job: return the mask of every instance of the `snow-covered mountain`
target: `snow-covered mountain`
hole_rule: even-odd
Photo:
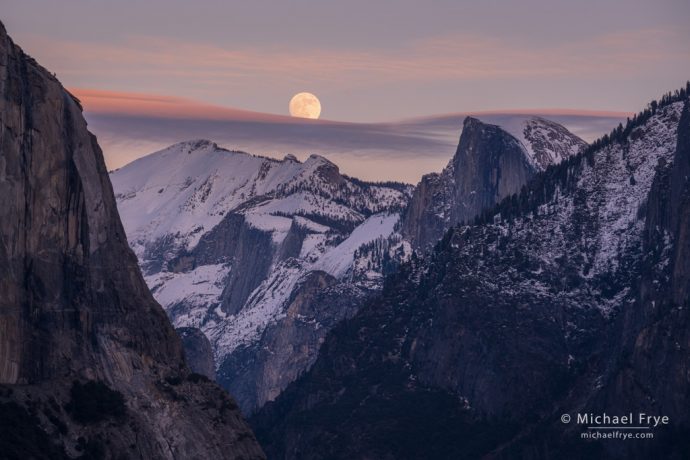
[[[425,175],[417,186],[402,222],[402,233],[415,247],[425,249],[436,243],[447,229],[451,226],[470,219],[507,196],[518,192],[533,175],[576,154],[587,145],[583,140],[568,131],[565,127],[540,117],[515,115],[511,116],[489,117],[485,120],[471,117],[466,117],[456,153],[442,172]]]
[[[305,366],[310,363],[329,324],[356,310],[353,305],[368,292],[380,286],[384,274],[380,258],[373,260],[359,248],[373,242],[389,239],[409,198],[411,187],[395,183],[370,184],[342,175],[335,164],[315,154],[302,163],[289,154],[282,161],[224,149],[209,141],[197,140],[177,144],[133,162],[111,174],[119,210],[131,245],[138,257],[148,284],[157,300],[164,306],[175,326],[200,328],[209,338],[214,350],[220,383],[231,389],[244,409],[250,410],[272,397],[305,368],[296,365],[292,371],[260,378],[271,390],[257,391],[247,363],[255,363],[254,353],[272,346],[266,340],[272,327],[280,329],[294,299],[313,282],[330,291],[347,291],[349,306],[330,309],[327,304],[299,320],[307,324],[308,334],[292,338],[289,345],[296,349],[279,359],[295,359],[295,354],[303,353]],[[386,248],[400,260],[410,253],[409,244],[399,239],[397,243]]]
[[[576,154],[587,145],[583,140],[562,125],[542,117],[530,115],[485,115],[474,118],[486,124],[498,126],[516,139],[525,152],[528,162],[540,171],[546,169],[549,165],[558,163]]]
[[[289,154],[281,161],[223,149],[210,141],[200,140],[180,143],[140,159],[111,174],[117,201],[131,246],[139,258],[147,282],[157,300],[164,306],[176,327],[199,327],[208,337],[214,350],[218,381],[231,391],[247,413],[271,400],[312,363],[325,334],[340,321],[354,314],[369,295],[381,288],[384,277],[411,256],[413,245],[421,247],[420,240],[435,242],[450,225],[473,216],[522,187],[535,172],[573,154],[585,144],[561,126],[539,118],[519,116],[502,120],[502,127],[467,118],[455,157],[441,174],[427,176],[415,190],[411,205],[412,186],[394,183],[367,183],[342,175],[335,164],[315,154],[302,163]],[[428,181],[436,181],[436,189],[429,194]]]
[[[194,248],[203,235],[220,223],[228,212],[236,210],[247,217],[248,224],[256,229],[273,231],[275,241],[280,243],[289,230],[292,216],[305,216],[299,223],[316,231],[319,227],[308,220],[309,215],[317,221],[333,221],[345,226],[355,226],[373,214],[402,208],[406,203],[405,188],[401,186],[374,186],[341,176],[336,166],[321,156],[313,155],[302,164],[290,154],[281,161],[223,149],[206,139],[180,143],[137,160],[111,174],[119,205],[131,246],[144,263],[153,259],[149,254],[157,251],[150,243],[162,244],[171,251]]]

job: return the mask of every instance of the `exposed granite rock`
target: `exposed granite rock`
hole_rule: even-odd
[[[524,121],[524,130],[521,136],[528,146],[506,130],[499,126],[482,122],[478,118],[467,117],[464,122],[461,137],[455,154],[443,172],[425,175],[417,186],[402,222],[402,234],[418,248],[427,249],[438,241],[450,226],[469,221],[484,210],[491,207],[505,197],[518,192],[535,173],[577,152],[587,144],[560,125],[534,116]]]
[[[354,315],[368,293],[348,283],[340,283],[333,277],[324,272],[315,271],[309,273],[300,283],[291,295],[283,318],[272,324],[266,329],[258,342],[249,347],[240,347],[227,356],[220,364],[218,374],[219,383],[225,386],[237,399],[244,412],[250,414],[267,402],[273,400],[295,379],[310,368],[327,333],[339,322]]]
[[[266,277],[273,262],[276,250],[271,242],[271,234],[256,229],[244,224],[237,233],[226,232],[221,229],[211,231],[209,236],[213,238],[230,238],[236,241],[233,257],[233,266],[237,268],[231,271],[221,297],[221,307],[225,313],[232,315],[238,313],[251,293]]]
[[[452,177],[449,165],[441,174],[433,173],[424,175],[414,190],[412,198],[402,220],[401,227],[401,233],[418,248],[425,248],[438,241],[450,225],[450,204],[452,200],[452,192],[451,185]]]
[[[215,380],[215,367],[212,348],[210,342],[200,329],[189,327],[185,327],[176,329],[182,341],[186,359],[191,371],[205,376],[212,380]]]
[[[100,149],[94,136],[88,132],[78,101],[66,91],[54,77],[13,44],[0,23],[0,196],[4,197],[0,203],[0,375],[2,408],[21,414],[26,423],[16,428],[18,435],[35,437],[43,431],[55,451],[73,458],[84,452],[98,458],[264,458],[261,450],[232,399],[215,384],[191,375],[185,364],[182,345],[161,307],[154,301],[140,273],[135,256],[129,249]],[[74,389],[83,387],[78,382],[94,382],[86,388],[111,388],[101,393],[115,395],[100,406],[113,408],[112,421],[87,423],[77,416]],[[15,441],[3,436],[0,450],[28,458],[35,454],[30,451],[18,452]]]

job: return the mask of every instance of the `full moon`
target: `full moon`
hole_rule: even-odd
[[[321,105],[319,99],[313,94],[306,92],[302,92],[293,96],[289,104],[289,111],[291,116],[296,117],[315,119],[319,118],[321,111]]]

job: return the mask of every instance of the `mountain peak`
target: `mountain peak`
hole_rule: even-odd
[[[165,306],[176,326],[200,328],[212,344],[218,366],[217,381],[233,391],[244,410],[252,410],[290,383],[315,359],[320,341],[335,322],[354,307],[352,298],[340,298],[340,289],[355,296],[355,300],[382,284],[383,252],[393,254],[382,241],[394,232],[399,210],[407,204],[408,195],[396,185],[369,183],[341,175],[337,166],[323,156],[311,155],[302,164],[291,154],[280,160],[214,149],[192,157],[180,152],[197,147],[198,142],[191,141],[139,159],[113,173],[111,177],[129,241],[138,256],[156,298]],[[253,384],[256,372],[268,365],[285,369],[264,378],[260,389]],[[292,329],[292,308],[299,308],[297,316],[314,314],[314,320]],[[192,355],[204,358],[197,343],[185,342]],[[276,349],[268,357],[250,350]],[[403,242],[396,242],[399,251],[407,251]],[[290,348],[276,344],[280,336]],[[359,255],[358,248],[367,245],[367,252]]]
[[[489,115],[480,117],[468,116],[464,119],[459,144],[455,155],[441,174],[424,176],[417,187],[402,224],[403,234],[410,238],[417,247],[427,247],[437,241],[449,227],[472,218],[504,197],[517,192],[536,173],[578,152],[587,144],[559,124],[539,117],[516,115]]]
[[[463,122],[463,129],[469,126],[480,123],[483,124],[483,122],[477,118],[472,116],[466,116]]]
[[[497,126],[517,140],[525,153],[525,157],[532,167],[539,171],[545,169],[552,164],[559,163],[570,156],[574,155],[587,146],[586,142],[572,133],[563,126],[553,121],[535,115],[517,115],[495,116],[489,115],[477,121]],[[466,119],[465,127],[470,126],[472,120],[478,120],[473,118],[470,122]]]
[[[188,154],[195,152],[209,150],[218,150],[219,146],[214,142],[207,139],[193,139],[191,140],[183,141],[173,145],[167,149],[175,149],[186,152]]]
[[[320,155],[316,154],[311,154],[305,162],[304,164],[306,165],[319,164],[324,164],[331,165],[335,166],[335,164],[326,158]]]

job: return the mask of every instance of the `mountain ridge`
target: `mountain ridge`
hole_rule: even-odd
[[[267,330],[283,324],[303,337],[292,342],[311,360],[325,331],[323,326],[353,310],[349,307],[332,311],[312,307],[302,303],[295,307],[315,315],[304,330],[286,324],[282,321],[299,291],[313,292],[302,283],[310,280],[328,291],[348,292],[353,302],[377,286],[380,276],[375,270],[361,271],[354,279],[350,269],[358,246],[392,234],[399,213],[408,201],[410,186],[394,183],[372,184],[340,174],[337,165],[318,155],[311,155],[303,163],[289,156],[282,160],[268,159],[226,150],[209,141],[190,141],[180,143],[141,159],[111,174],[126,228],[152,291],[168,312],[176,327],[199,327],[211,340],[218,369],[217,379],[235,394],[246,411],[263,402],[248,382],[253,371],[235,372],[253,362],[246,348],[258,350],[270,347],[266,344],[260,345],[262,338],[272,335]],[[271,377],[257,378],[273,388],[275,380],[282,382],[294,378],[302,367],[275,374],[266,368]],[[296,360],[283,348],[265,359]],[[239,363],[233,354],[247,357],[247,362]]]
[[[425,175],[416,187],[410,204],[401,222],[401,232],[417,249],[426,250],[438,241],[449,227],[473,218],[487,207],[491,207],[505,197],[517,192],[536,173],[575,154],[587,144],[560,125],[536,116],[516,116],[506,120],[501,124],[486,123],[475,117],[466,117],[456,152],[442,172]]]
[[[519,194],[512,195],[476,219],[476,224],[453,226],[426,259],[414,259],[386,281],[383,293],[329,333],[313,368],[250,419],[270,458],[481,458],[541,458],[564,457],[646,458],[657,449],[671,458],[682,458],[688,443],[681,441],[687,433],[687,347],[687,264],[680,254],[687,248],[688,144],[690,133],[687,93],[684,89],[639,117],[566,162],[538,174]],[[644,444],[583,441],[576,424],[563,425],[560,415],[581,412],[629,413],[637,411],[671,416],[673,426],[656,432],[658,440]],[[656,222],[675,222],[666,233]],[[676,279],[675,289],[667,289],[668,281]]]

